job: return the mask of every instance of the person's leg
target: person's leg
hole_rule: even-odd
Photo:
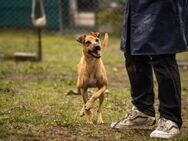
[[[153,82],[152,67],[150,63],[150,57],[148,56],[135,56],[127,54],[125,54],[126,61],[125,62],[126,69],[129,77],[131,87],[131,91],[132,101],[133,105],[137,107],[139,111],[140,111],[150,116],[155,116],[154,103],[154,99]]]
[[[181,112],[181,90],[180,77],[177,63],[175,54],[171,54],[173,55],[166,55],[152,56],[152,62],[155,74],[158,82],[159,98],[160,103],[159,107],[160,117],[163,118],[170,120],[174,122],[179,126],[177,127],[181,128],[182,123]]]
[[[120,120],[116,122],[112,122],[111,127],[114,128],[121,129],[119,128],[134,129],[147,129],[151,127],[155,124],[156,120],[155,120],[154,99],[153,85],[153,81],[152,68],[150,62],[150,57],[148,56],[136,56],[125,54],[125,58],[126,58],[125,64],[128,74],[130,80],[131,88],[131,92],[133,107],[126,115],[125,117]]]

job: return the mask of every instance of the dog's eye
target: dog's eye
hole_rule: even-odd
[[[99,42],[99,39],[94,40],[97,42]]]
[[[92,43],[90,41],[86,41],[85,43],[86,45],[90,45]]]

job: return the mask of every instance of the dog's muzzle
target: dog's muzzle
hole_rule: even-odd
[[[95,58],[99,59],[101,56],[101,47],[97,44],[93,46],[94,47],[90,49],[89,48],[88,53]]]

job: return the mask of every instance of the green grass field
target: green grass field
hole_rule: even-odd
[[[43,37],[43,61],[38,63],[30,62],[15,62],[12,60],[8,60],[0,61],[0,141],[70,141],[122,141],[136,141],[157,140],[155,139],[150,139],[149,136],[151,130],[129,130],[119,131],[110,129],[111,122],[122,118],[131,107],[130,87],[127,75],[124,66],[124,58],[119,49],[119,38],[115,37],[111,37],[109,47],[104,54],[102,58],[106,67],[108,73],[110,94],[107,95],[103,107],[103,112],[105,124],[103,125],[87,125],[84,118],[79,117],[79,112],[83,104],[81,97],[78,95],[66,95],[67,92],[71,90],[76,90],[77,64],[81,56],[81,46],[75,40],[75,36],[62,36],[52,33],[46,33]],[[8,31],[0,31],[0,50],[6,57],[11,58],[13,52],[20,51],[34,51],[36,46],[36,37],[30,32]],[[186,141],[188,140],[188,87],[188,70],[185,68],[181,68],[182,88],[182,114],[184,122],[181,135],[173,140],[175,141],[179,140]],[[179,60],[188,60],[188,53],[178,55]],[[94,117],[94,121],[96,124],[96,109],[98,105],[98,100],[93,109]],[[155,87],[156,95],[156,112],[157,110],[158,103],[157,94],[157,86]],[[157,111],[157,117],[159,116]]]

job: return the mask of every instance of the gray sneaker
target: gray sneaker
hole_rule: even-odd
[[[179,129],[177,124],[174,122],[170,120],[164,119],[166,118],[161,118],[159,121],[158,126],[150,135],[151,138],[163,138],[168,139],[174,137],[180,133],[180,129]]]
[[[129,113],[121,120],[117,122],[113,122],[111,125],[111,128],[122,129],[145,129],[145,128],[147,129],[153,126],[155,123],[156,122],[155,117],[149,116],[141,112],[135,107],[133,105],[133,107]]]

